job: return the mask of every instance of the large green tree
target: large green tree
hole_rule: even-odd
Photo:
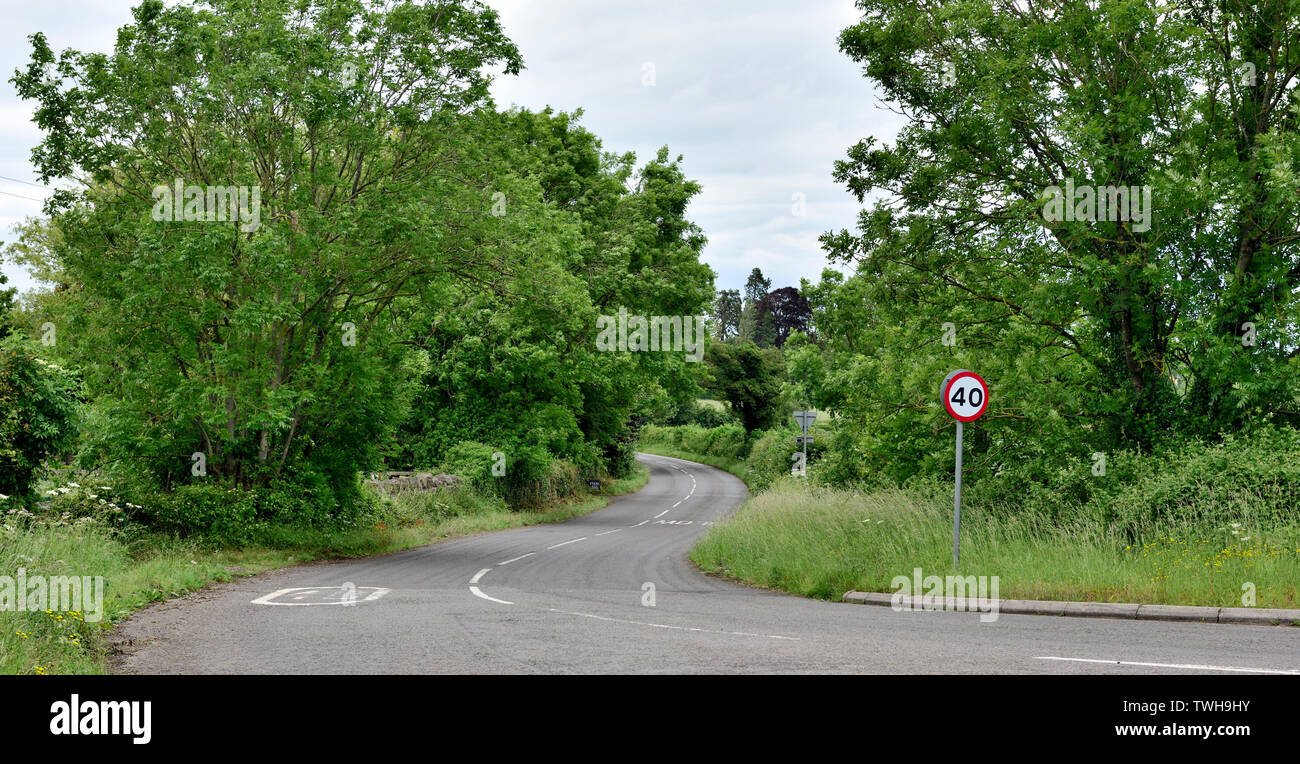
[[[848,283],[828,282],[810,298],[844,357],[828,377],[828,395],[857,410],[865,433],[868,419],[919,417],[908,425],[944,426],[933,389],[944,372],[959,365],[982,369],[993,388],[990,411],[976,436],[999,458],[1043,452],[1067,437],[1078,452],[1153,445],[1175,435],[1210,436],[1268,417],[1298,422],[1297,293],[1300,283],[1300,171],[1298,4],[1131,0],[1100,3],[913,2],[860,0],[863,21],[843,31],[839,43],[907,122],[891,143],[867,137],[836,167],[835,176],[871,208],[861,214],[858,232],[829,233],[822,238],[833,259],[858,266]],[[1049,189],[1067,185],[1151,190],[1146,215],[1108,216],[1077,206],[1065,217],[1051,213]]]
[[[83,190],[56,193],[46,209],[60,235],[34,257],[57,286],[43,309],[59,329],[57,351],[84,367],[91,404],[89,454],[120,465],[142,466],[166,485],[194,479],[190,453],[204,453],[208,476],[250,487],[297,474],[326,480],[335,492],[347,492],[401,414],[406,379],[412,374],[392,309],[403,299],[443,291],[448,280],[488,277],[493,249],[510,234],[508,218],[491,215],[489,160],[458,140],[467,116],[487,106],[491,69],[518,72],[522,62],[491,9],[474,0],[436,2],[339,0],[217,0],[173,6],[144,0],[110,54],[65,52],[56,57],[42,34],[32,35],[32,62],[12,79],[22,97],[38,102],[34,120],[46,135],[32,156],[42,178],[77,177]],[[247,213],[235,221],[159,220],[159,189],[176,181],[204,189],[242,187],[249,190]]]
[[[395,449],[412,466],[437,463],[457,442],[468,439],[499,446],[508,460],[532,446],[587,467],[604,466],[618,472],[630,466],[636,423],[651,410],[694,399],[699,375],[683,353],[600,353],[595,344],[597,315],[699,315],[707,312],[714,273],[698,260],[704,237],[685,217],[686,205],[698,189],[664,150],[639,169],[633,156],[603,153],[599,139],[576,123],[579,115],[514,111],[477,118],[485,150],[500,158],[501,215],[529,246],[497,251],[494,288],[459,283],[438,301],[412,306],[419,318],[409,341],[428,357],[413,412]]]

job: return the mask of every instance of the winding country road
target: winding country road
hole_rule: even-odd
[[[730,474],[690,462],[642,453],[652,475],[647,487],[594,513],[560,524],[535,526],[456,539],[381,557],[299,566],[223,584],[142,611],[118,629],[124,652],[114,669],[126,673],[912,673],[1235,673],[1241,671],[1300,674],[1300,628],[1006,615],[984,624],[976,613],[898,612],[885,608],[816,601],[748,588],[706,576],[686,556],[699,535],[743,501],[746,486]]]

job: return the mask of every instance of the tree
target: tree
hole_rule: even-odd
[[[528,244],[498,249],[492,290],[475,283],[453,283],[436,299],[410,305],[415,319],[407,342],[422,353],[421,376],[411,413],[389,453],[409,467],[434,466],[463,440],[494,444],[507,458],[507,476],[515,474],[509,460],[533,446],[588,469],[605,467],[618,474],[631,466],[636,425],[647,409],[694,401],[698,389],[692,364],[680,353],[601,352],[594,344],[596,316],[617,314],[622,307],[631,315],[668,314],[696,316],[707,309],[712,292],[712,271],[698,260],[704,237],[684,215],[688,200],[699,191],[664,150],[638,169],[633,155],[605,155],[598,139],[578,124],[578,114],[521,111],[477,116],[479,151],[500,158],[493,186],[508,189],[504,218],[517,233],[504,239]]]
[[[769,428],[781,421],[785,414],[781,404],[781,391],[785,373],[784,362],[780,351],[774,348],[761,349],[752,343],[743,342],[731,344],[718,343],[710,346],[706,358],[713,376],[710,388],[718,397],[727,401],[748,432]]]
[[[754,267],[746,282],[744,289],[745,300],[747,304],[756,304],[766,296],[771,286],[771,280],[763,276],[760,268]]]
[[[1292,4],[1114,3],[957,4],[862,0],[864,20],[841,33],[840,45],[908,121],[891,147],[868,138],[851,149],[834,173],[861,201],[874,191],[882,198],[860,216],[858,233],[827,233],[822,239],[833,260],[853,263],[878,320],[890,321],[889,342],[939,349],[940,326],[954,324],[958,355],[974,350],[1003,376],[989,380],[999,391],[985,425],[1022,439],[1043,422],[1029,412],[1051,412],[1092,449],[1148,447],[1176,435],[1214,435],[1266,416],[1300,424],[1294,403],[1300,388],[1295,337],[1300,273],[1300,204],[1292,174],[1300,161],[1297,23]],[[931,398],[930,368],[904,396],[915,401]],[[1054,187],[1087,189],[1062,207],[1053,208]],[[1119,215],[1120,188],[1130,204]]]
[[[60,329],[58,351],[84,367],[94,426],[85,456],[122,468],[142,466],[166,488],[193,479],[191,452],[204,453],[208,476],[249,489],[282,479],[324,480],[341,502],[355,493],[357,469],[375,462],[377,446],[400,420],[410,375],[394,308],[404,300],[439,294],[453,278],[491,280],[494,255],[503,237],[520,233],[491,212],[490,189],[482,185],[487,161],[461,144],[471,114],[487,106],[490,69],[518,73],[522,60],[491,9],[471,0],[430,4],[402,0],[382,6],[355,0],[211,0],[202,8],[144,0],[109,56],[65,51],[56,62],[61,79],[43,76],[56,59],[42,34],[33,35],[31,64],[12,79],[21,97],[37,101],[36,121],[46,136],[32,154],[42,178],[78,177],[84,185],[79,192],[56,192],[47,208],[60,235],[57,245],[34,255],[67,291],[42,303]],[[240,206],[216,215],[231,189],[240,189]],[[177,179],[186,199],[163,204]],[[200,223],[180,216],[207,212]]]
[[[32,344],[20,334],[14,333],[0,340],[0,494],[27,498],[46,458],[70,444],[75,437],[76,381],[70,373],[40,358]]]
[[[757,310],[760,326],[765,326],[771,337],[771,345],[781,347],[792,333],[796,331],[807,333],[811,316],[811,309],[807,299],[802,296],[795,287],[784,287],[769,293],[759,301]]]
[[[739,335],[742,304],[739,290],[720,290],[714,305],[715,339],[721,342],[733,340]]]
[[[7,283],[7,277],[0,272],[0,340],[6,337],[13,332],[13,322],[14,300],[17,291],[13,288],[4,289],[3,285]]]

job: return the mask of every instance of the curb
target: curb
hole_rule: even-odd
[[[998,610],[999,614],[1036,615],[1128,619],[1133,620],[1189,622],[1232,624],[1300,626],[1300,609],[1267,609],[1157,605],[1126,603],[1019,600],[1000,600]],[[980,612],[977,599],[955,598],[937,598],[933,604],[944,603],[942,608],[935,607],[925,608],[924,597],[902,595],[898,597],[903,610],[939,609],[969,612]],[[843,595],[842,601],[850,603],[892,607],[894,595],[887,593],[849,591]]]

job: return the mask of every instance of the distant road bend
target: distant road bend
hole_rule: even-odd
[[[1300,629],[1009,615],[982,624],[977,613],[911,612],[812,600],[754,589],[702,575],[688,560],[688,551],[709,525],[731,512],[746,496],[745,484],[726,472],[687,461],[640,453],[652,476],[646,489],[572,521],[459,538],[382,557],[298,566],[207,588],[198,594],[146,609],[119,628],[124,652],[114,669],[127,673],[1017,673],[1300,673]]]

